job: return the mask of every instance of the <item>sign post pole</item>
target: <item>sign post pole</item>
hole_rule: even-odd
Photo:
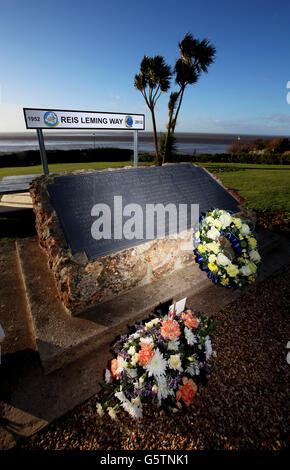
[[[138,165],[138,130],[134,130],[133,133],[134,131],[134,167],[137,167]]]
[[[49,170],[48,167],[46,154],[44,142],[42,130],[41,128],[37,128],[37,133],[39,144],[41,159],[42,164],[43,168],[44,174],[47,175],[49,174]]]

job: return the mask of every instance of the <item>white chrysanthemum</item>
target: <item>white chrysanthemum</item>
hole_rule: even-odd
[[[107,369],[105,371],[105,383],[109,384],[111,381],[112,376],[110,371]]]
[[[226,266],[230,264],[230,262],[231,262],[229,258],[222,253],[219,253],[217,256],[217,257],[216,261],[218,265],[222,266]]]
[[[159,404],[160,406],[161,404],[162,399],[166,399],[168,396],[169,395],[173,395],[174,393],[174,391],[173,390],[169,390],[168,384],[165,377],[161,377],[157,382],[158,387],[157,396]]]
[[[132,401],[130,405],[128,405],[128,412],[132,417],[133,418],[137,420],[140,419],[142,419],[143,415],[142,410],[142,406],[138,405],[136,404],[138,403],[133,404]]]
[[[251,275],[252,273],[252,272],[249,265],[245,265],[240,268],[240,272],[242,276],[246,276],[246,277]]]
[[[112,420],[117,420],[117,414],[115,410],[111,407],[107,407],[109,408],[107,410],[109,415]]]
[[[212,354],[212,348],[211,341],[209,337],[210,336],[206,336],[205,341],[206,358],[207,361],[211,356]]]
[[[212,227],[207,233],[207,237],[213,240],[214,240],[218,239],[220,235],[220,231],[218,230],[214,227]]]
[[[140,339],[140,343],[152,344],[153,343],[153,339],[150,335],[149,337],[142,338]]]
[[[214,224],[215,227],[219,230],[222,228],[222,224],[220,220],[219,219],[215,219],[213,224]]]
[[[148,371],[148,375],[151,376],[153,375],[156,379],[157,381],[161,376],[165,375],[165,373],[167,366],[167,362],[158,348],[156,348],[155,353],[151,360],[150,361],[144,368]]]
[[[177,351],[179,350],[179,346],[180,344],[178,339],[176,339],[172,341],[168,341],[167,346],[168,350],[171,351]]]
[[[191,364],[191,365],[186,368],[185,372],[192,376],[195,376],[200,374],[200,370],[197,363],[195,362]]]
[[[218,254],[220,250],[220,246],[219,243],[215,242],[213,242],[205,244],[205,250],[208,252],[212,252],[216,254]]]
[[[222,225],[221,226],[223,229],[227,227],[231,224],[231,215],[229,213],[225,212],[223,212],[219,217],[219,219]]]
[[[183,371],[183,369],[181,363],[180,355],[178,354],[174,354],[176,355],[170,355],[168,362],[168,364],[171,369],[178,370],[181,372]]]
[[[193,333],[192,330],[186,327],[185,326],[184,333],[185,337],[187,341],[188,345],[192,346],[193,344],[197,343],[197,339]]]
[[[100,417],[102,417],[104,415],[104,411],[101,404],[99,403],[97,403],[96,406],[97,412]]]
[[[131,346],[128,350],[127,352],[132,356],[136,353],[136,350],[134,346]]]
[[[142,408],[140,407],[140,403],[136,402],[129,401],[126,397],[123,392],[116,392],[115,395],[119,400],[121,403],[121,405],[124,409],[126,411],[135,419],[139,419],[142,418]]]
[[[248,235],[250,233],[250,229],[248,225],[246,224],[242,224],[242,226],[240,230],[241,234],[244,235]]]
[[[208,260],[210,263],[214,263],[216,262],[216,258],[217,258],[215,254],[211,254],[210,256],[209,254]]]
[[[127,361],[122,358],[124,357],[119,356],[118,359],[118,366],[116,370],[117,374],[121,374],[122,371],[128,367],[128,365]]]
[[[215,219],[211,216],[207,216],[204,220],[204,221],[206,224],[210,224],[210,225],[214,224]]]
[[[256,262],[260,262],[261,258],[261,257],[258,251],[256,250],[251,250],[249,254],[251,261]]]
[[[140,336],[141,335],[137,332],[133,333],[135,334],[130,335],[130,339],[133,339],[134,340],[139,338]]]
[[[131,357],[131,363],[133,366],[136,365],[139,359],[139,355],[140,354],[136,353]]]
[[[154,325],[158,324],[160,320],[159,318],[155,318],[151,320],[151,323]]]
[[[136,404],[139,406],[141,406],[141,402],[139,394],[137,397],[133,399],[132,397],[131,401],[133,405]]]

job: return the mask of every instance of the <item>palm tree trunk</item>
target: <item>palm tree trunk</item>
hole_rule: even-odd
[[[183,97],[184,91],[185,88],[182,88],[180,97],[179,102],[175,115],[174,121],[173,121],[174,123],[172,127],[172,134],[174,133],[177,120],[178,115],[181,105]]]
[[[167,133],[166,137],[164,153],[163,158],[163,164],[166,163],[168,155],[169,135],[170,137],[172,124],[173,108],[170,112],[169,116],[169,120],[167,129]]]
[[[152,109],[150,108],[152,118],[153,132],[154,144],[155,150],[155,154],[159,165],[161,166],[162,164],[162,162],[159,157],[158,152],[158,141],[157,137],[156,122],[155,118],[154,109]]]

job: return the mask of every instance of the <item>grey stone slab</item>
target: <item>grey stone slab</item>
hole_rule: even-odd
[[[0,182],[0,194],[10,194],[17,193],[26,192],[28,191],[29,185],[33,179],[41,175],[37,174],[34,174],[36,175],[27,175],[9,176],[3,177],[1,181]]]
[[[97,171],[85,174],[69,175],[56,177],[53,184],[47,186],[49,196],[59,218],[64,234],[73,254],[79,252],[85,252],[89,261],[145,242],[153,238],[160,238],[157,229],[157,219],[154,220],[154,228],[148,226],[145,215],[147,204],[160,204],[164,206],[171,204],[178,208],[180,204],[187,205],[186,215],[180,219],[181,223],[177,229],[172,231],[169,225],[169,218],[165,217],[165,225],[164,236],[184,230],[192,226],[191,217],[191,205],[198,205],[201,213],[216,207],[234,211],[238,211],[238,202],[202,168],[187,164],[129,169],[111,172]],[[111,208],[111,232],[114,233],[114,222],[120,215],[114,204],[114,196],[121,196],[123,209],[127,204],[137,204],[142,208],[143,218],[143,238],[129,240],[124,237],[96,240],[92,237],[91,230],[92,224],[98,218],[91,215],[92,208],[96,204],[105,204]],[[153,229],[153,237],[147,237],[149,228]],[[123,217],[123,223],[131,217]]]
[[[6,176],[2,178],[2,182],[11,182],[32,181],[32,179],[36,178],[42,175],[38,174],[29,174],[27,175],[14,175]]]

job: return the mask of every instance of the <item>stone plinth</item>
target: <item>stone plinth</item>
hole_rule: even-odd
[[[59,295],[69,314],[76,315],[81,311],[93,304],[106,301],[129,290],[140,286],[144,286],[161,278],[166,275],[182,268],[195,262],[193,253],[192,234],[192,229],[184,231],[173,238],[169,236],[153,240],[89,261],[84,252],[73,254],[64,236],[60,221],[51,203],[46,185],[53,184],[60,175],[40,176],[32,182],[30,188],[36,220],[36,228],[41,247],[48,253],[49,265],[54,275]],[[74,172],[74,174],[81,174],[89,172]]]

